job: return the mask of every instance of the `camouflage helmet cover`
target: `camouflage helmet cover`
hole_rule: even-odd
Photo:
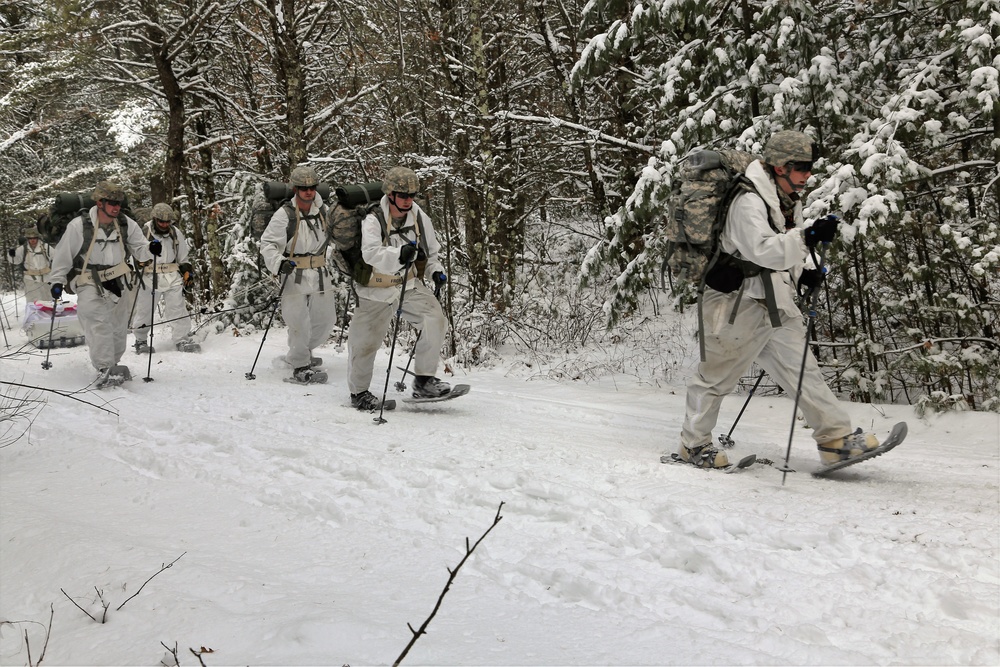
[[[815,162],[818,157],[818,148],[813,140],[806,134],[798,131],[784,130],[773,134],[765,145],[763,152],[764,163],[776,167],[782,167],[789,163],[796,162]]]
[[[93,195],[95,201],[107,200],[118,201],[123,201],[125,197],[123,188],[119,184],[105,180],[98,183],[95,188]]]
[[[289,184],[294,187],[316,187],[319,183],[318,175],[314,168],[310,166],[298,166],[292,170],[289,179]]]
[[[31,226],[26,229],[23,234],[26,239],[30,239],[34,238],[37,239],[41,237],[38,231],[37,226]]]
[[[175,218],[174,210],[166,203],[159,203],[154,205],[151,212],[151,216],[153,220],[160,220],[173,221]]]
[[[419,191],[419,179],[414,171],[406,167],[397,166],[390,169],[386,174],[383,180],[382,187],[384,194],[395,192],[415,194]]]

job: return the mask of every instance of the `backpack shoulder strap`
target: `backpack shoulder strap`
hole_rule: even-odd
[[[374,214],[380,224],[381,233],[383,245],[387,244],[389,236],[388,227],[388,221],[383,211],[379,202],[375,202],[368,208],[368,212]]]
[[[418,210],[417,217],[416,215],[417,220],[416,231],[418,244],[424,249],[425,253],[429,253],[429,249],[427,246],[424,223],[427,218],[424,215],[422,210]]]
[[[125,242],[128,237],[128,223],[129,219],[127,216],[120,213],[117,219],[119,229],[119,233],[123,254],[123,262],[129,259],[131,255],[128,244]]]
[[[292,240],[297,230],[297,223],[296,208],[290,199],[288,199],[283,202],[279,208],[285,210],[288,221],[286,228],[286,242]]]

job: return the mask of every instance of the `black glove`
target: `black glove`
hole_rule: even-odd
[[[433,281],[436,286],[443,286],[447,281],[447,277],[445,273],[441,271],[434,271],[431,276]]]
[[[413,242],[401,247],[399,253],[399,260],[402,265],[408,265],[412,263],[417,256],[418,249],[415,243]]]
[[[15,248],[11,248],[7,250],[8,254],[11,258],[15,257],[16,251],[16,249]]]
[[[833,215],[829,215],[823,218],[814,221],[812,225],[803,232],[805,243],[810,248],[814,247],[819,243],[829,243],[833,241],[836,235],[839,218]]]
[[[54,300],[60,298],[63,292],[63,283],[53,283],[50,287],[50,293]]]
[[[280,263],[278,269],[278,273],[286,275],[291,273],[296,267],[295,261],[288,259],[283,259]]]
[[[162,250],[162,243],[157,239],[155,238],[150,241],[149,246],[149,250],[151,254],[157,257],[161,256]]]
[[[425,262],[427,258],[424,250],[422,247],[418,247],[416,259],[417,262]]]
[[[825,271],[821,271],[817,269],[804,269],[798,280],[798,293],[801,298],[811,293],[819,287],[825,279]]]

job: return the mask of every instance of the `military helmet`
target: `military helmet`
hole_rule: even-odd
[[[37,226],[33,226],[28,228],[24,231],[23,235],[26,239],[30,239],[34,238],[37,239],[41,237],[38,231]]]
[[[383,180],[382,187],[384,194],[395,192],[414,194],[419,191],[419,180],[415,172],[407,167],[397,166],[390,169],[386,174]]]
[[[294,187],[316,187],[319,183],[319,179],[317,173],[313,167],[309,166],[298,166],[292,170],[289,179],[289,184]]]
[[[818,158],[818,148],[814,141],[806,134],[798,131],[788,130],[783,130],[772,135],[766,144],[763,151],[764,162],[774,167],[781,167],[794,162],[815,162]]]
[[[174,221],[175,217],[174,211],[167,203],[159,203],[154,205],[151,212],[151,216],[153,220],[159,220]]]
[[[98,183],[95,188],[93,195],[94,201],[108,200],[122,202],[125,198],[124,189],[119,185],[111,181],[105,180]]]

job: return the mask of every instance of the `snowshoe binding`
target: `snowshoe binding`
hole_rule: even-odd
[[[121,365],[116,365],[108,368],[99,370],[97,379],[94,386],[99,389],[121,386],[123,383],[132,379],[130,371],[127,366]]]
[[[414,385],[412,394],[408,397],[402,398],[403,402],[411,404],[437,402],[451,400],[469,393],[471,387],[467,384],[459,384],[452,387],[445,383],[433,377],[422,386],[417,381]],[[431,382],[437,383],[436,386],[439,390],[441,386],[448,388],[448,390],[440,393],[437,392]]]
[[[300,384],[323,384],[327,382],[328,378],[327,373],[321,370],[317,370],[309,366],[306,366],[295,369],[291,378],[285,378],[285,382]]]
[[[155,347],[150,346],[146,340],[137,340],[133,346],[135,350],[136,354],[141,355],[146,354],[155,353]]]
[[[850,435],[818,446],[821,460],[824,464],[821,469],[813,472],[813,476],[822,477],[832,472],[868,459],[876,457],[892,449],[901,443],[906,437],[908,429],[906,422],[899,422],[893,428],[885,440],[880,444],[874,435],[863,433],[860,428]]]
[[[378,398],[368,390],[354,394],[351,394],[351,405],[360,411],[367,411],[371,412],[377,410],[381,407],[388,410],[394,409],[396,404],[394,400],[386,400],[383,406]]]
[[[184,338],[177,342],[175,347],[179,352],[194,353],[201,353],[201,345],[190,338]]]
[[[682,445],[678,452],[673,456],[673,460],[688,463],[697,467],[702,468],[717,469],[728,468],[730,465],[727,455],[719,450],[713,445],[709,443],[702,446],[690,449]]]

